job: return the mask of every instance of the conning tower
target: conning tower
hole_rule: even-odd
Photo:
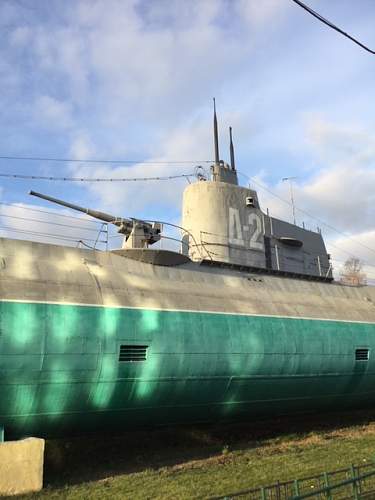
[[[185,188],[183,200],[182,226],[186,231],[183,237],[184,247],[192,260],[269,272],[317,279],[332,280],[332,271],[325,245],[321,234],[272,217],[261,210],[256,191],[246,187],[239,186],[236,168],[232,132],[230,127],[230,165],[221,160],[219,155],[218,132],[216,109],[214,101],[214,145],[215,161],[211,168],[211,180],[201,180]]]

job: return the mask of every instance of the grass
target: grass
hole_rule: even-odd
[[[42,492],[22,497],[30,499],[180,499],[203,498],[284,480],[298,478],[355,464],[370,462],[375,459],[375,412],[361,411],[348,414],[295,417],[233,425],[205,426],[132,432],[116,436],[104,436],[53,441],[47,441],[45,463],[45,487]]]

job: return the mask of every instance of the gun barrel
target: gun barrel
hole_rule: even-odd
[[[118,218],[106,213],[86,208],[46,195],[30,190],[29,194],[40,198],[57,204],[74,210],[79,211],[105,222],[112,223],[118,226],[120,226],[125,219]]]

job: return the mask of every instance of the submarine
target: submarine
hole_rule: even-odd
[[[73,434],[181,424],[259,419],[297,413],[342,410],[375,405],[375,286],[347,286],[334,280],[330,260],[321,234],[273,217],[261,209],[256,191],[239,185],[232,138],[230,133],[230,165],[221,160],[219,154],[217,116],[214,110],[214,159],[209,180],[201,177],[187,186],[183,194],[181,252],[153,247],[164,236],[162,223],[114,216],[34,192],[40,198],[82,212],[117,227],[124,240],[121,248],[106,251],[0,238],[0,429],[7,438],[65,436]]]

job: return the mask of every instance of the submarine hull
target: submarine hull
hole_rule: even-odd
[[[37,436],[63,436],[76,433],[169,424],[247,419],[291,413],[344,409],[375,405],[375,293],[372,287],[353,287],[203,266],[192,262],[170,267],[152,265],[109,252],[99,252],[31,242],[0,239],[0,427],[4,427],[6,437]]]

